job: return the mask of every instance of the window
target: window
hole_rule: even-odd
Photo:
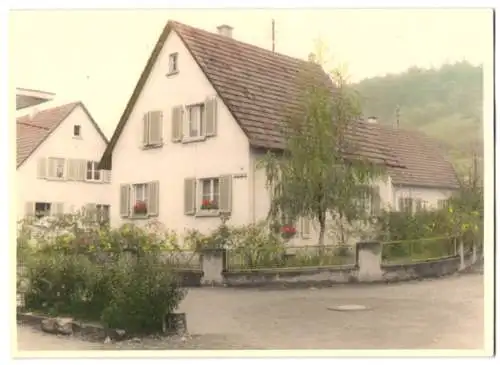
[[[416,199],[415,202],[415,211],[418,212],[424,211],[426,206],[424,201],[421,199]]]
[[[232,175],[222,175],[217,178],[204,178],[200,179],[192,178],[186,178],[184,181],[184,212],[186,215],[207,216],[215,216],[221,213],[230,215],[232,210]]]
[[[400,198],[399,201],[399,211],[408,213],[412,213],[413,211],[413,199],[411,198]]]
[[[131,184],[124,184],[120,185],[120,199],[119,210],[121,218],[146,218],[160,215],[159,214],[159,181],[150,181],[150,182]]]
[[[101,174],[99,169],[98,168],[98,162],[96,161],[87,161],[87,167],[86,180],[89,181],[100,181],[101,179]]]
[[[132,205],[132,211],[133,215],[147,215],[148,211],[148,197],[147,184],[133,184]]]
[[[159,110],[151,111],[144,114],[143,119],[142,143],[143,147],[160,147],[163,143],[163,112]]]
[[[173,53],[169,55],[169,74],[174,74],[178,72],[178,53]]]
[[[217,177],[212,179],[204,179],[200,180],[201,186],[201,201],[199,205],[201,210],[219,210],[219,199],[220,195],[219,180]]]
[[[203,137],[205,130],[204,122],[205,120],[205,104],[197,104],[193,105],[187,107],[188,119],[188,134],[189,138]]]
[[[50,215],[51,207],[51,203],[41,202],[36,202],[35,205],[35,217],[39,219],[45,216],[49,216]]]
[[[96,205],[97,215],[97,221],[101,223],[108,223],[110,219],[110,206],[108,205],[102,205],[98,204]]]
[[[448,200],[446,199],[441,199],[437,201],[438,210],[439,209],[446,209],[448,206]]]
[[[60,179],[64,178],[65,160],[66,159],[60,158],[49,158],[49,169],[48,176],[51,178],[56,178]]]
[[[81,135],[81,126],[79,125],[74,125],[73,130],[73,136],[76,137],[80,137]]]

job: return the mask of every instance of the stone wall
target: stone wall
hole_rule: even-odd
[[[250,287],[254,286],[291,285],[322,285],[332,283],[349,283],[358,281],[358,269],[356,265],[343,265],[341,266],[318,267],[296,268],[286,268],[266,269],[248,270],[225,272],[223,274],[223,284],[227,286]]]
[[[320,267],[284,268],[251,269],[239,270],[227,270],[226,261],[226,252],[222,249],[205,251],[200,256],[202,271],[199,285],[240,287],[306,285],[343,284],[354,283],[389,282],[441,276],[455,273],[464,270],[475,262],[478,256],[471,252],[465,253],[461,245],[457,255],[452,257],[400,264],[382,265],[382,243],[374,241],[356,243],[356,264]],[[191,278],[196,282],[196,274]],[[191,281],[189,286],[197,286]]]
[[[460,257],[458,256],[447,258],[422,261],[412,263],[384,265],[381,267],[383,274],[383,281],[389,282],[409,280],[421,278],[436,277],[452,274],[460,270]]]

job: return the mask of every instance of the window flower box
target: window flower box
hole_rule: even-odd
[[[147,214],[147,204],[143,201],[137,201],[134,206],[133,209],[134,214],[139,215],[143,215]]]
[[[292,238],[296,235],[297,232],[295,227],[290,225],[285,225],[281,227],[281,234],[284,239],[288,240]]]
[[[216,210],[218,209],[218,205],[215,201],[206,199],[204,200],[203,200],[200,208],[202,209],[200,210]]]

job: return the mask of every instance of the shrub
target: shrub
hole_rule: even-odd
[[[56,315],[66,315],[81,319],[100,321],[107,326],[121,328],[131,332],[153,332],[162,330],[164,316],[172,312],[184,297],[185,293],[172,270],[172,265],[163,263],[163,252],[180,250],[177,244],[177,236],[154,221],[143,228],[128,224],[116,229],[112,229],[105,225],[95,225],[79,219],[78,215],[69,215],[55,219],[51,218],[45,221],[43,226],[28,220],[22,223],[18,243],[18,256],[27,257],[22,263],[26,271],[25,275],[29,283],[25,298],[25,309]],[[32,235],[36,236],[36,244],[29,244]]]
[[[258,223],[238,227],[231,229],[231,238],[230,247],[240,259],[240,264],[247,268],[254,268],[266,266],[285,266],[285,244],[279,233],[275,233],[269,229],[267,222],[263,221]]]
[[[60,253],[45,254],[41,253],[30,260],[27,266],[27,278],[29,282],[29,289],[25,296],[25,304],[28,309],[47,311],[52,315],[65,314],[71,314],[80,317],[95,319],[99,319],[99,313],[95,313],[92,309],[92,292],[90,288],[95,286],[98,276],[97,269],[85,255],[68,255]]]
[[[113,284],[111,288],[111,300],[102,312],[101,321],[106,325],[113,328],[124,328],[134,333],[153,332],[161,331],[165,315],[173,312],[187,293],[181,288],[177,277],[160,262],[156,256],[149,254],[140,258],[132,265],[129,259],[122,258],[113,265]]]

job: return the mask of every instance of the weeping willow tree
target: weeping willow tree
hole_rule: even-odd
[[[376,190],[370,187],[370,183],[376,178],[385,174],[382,169],[356,155],[356,147],[352,139],[352,123],[360,119],[361,113],[357,95],[348,85],[340,68],[325,75],[321,66],[323,53],[321,47],[314,58],[298,77],[300,93],[297,106],[283,122],[282,129],[285,145],[282,153],[267,153],[260,165],[266,170],[267,186],[271,189],[272,199],[268,219],[275,227],[284,224],[294,224],[300,218],[306,218],[318,223],[319,229],[318,245],[324,246],[328,218],[339,223],[351,224],[355,221],[364,221],[370,218],[364,203],[376,195]],[[341,231],[341,241],[345,241],[344,235]]]

